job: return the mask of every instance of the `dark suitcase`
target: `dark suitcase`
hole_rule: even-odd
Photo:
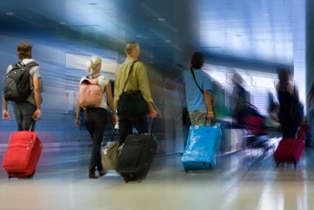
[[[42,150],[42,144],[36,133],[31,131],[17,131],[11,135],[9,140],[7,149],[5,153],[2,161],[2,165],[5,170],[8,174],[8,178],[29,178],[33,176],[35,172]]]
[[[127,137],[125,142],[121,153],[119,157],[117,166],[116,171],[123,177],[125,182],[134,181],[141,181],[146,178],[157,150],[157,146],[158,144],[154,135],[152,134],[132,134]]]
[[[296,139],[282,139],[279,143],[278,147],[277,148],[274,153],[274,159],[277,166],[281,163],[293,163],[295,168],[296,168],[296,165],[300,159],[302,154],[303,154],[304,148],[304,143],[302,140]]]

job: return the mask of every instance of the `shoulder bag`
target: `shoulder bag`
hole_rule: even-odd
[[[134,61],[131,66],[121,94],[120,94],[117,106],[117,113],[119,117],[128,118],[133,118],[145,115],[148,113],[148,104],[144,98],[143,97],[140,90],[132,91],[125,91],[125,89],[131,73],[133,69],[133,66],[136,61]]]

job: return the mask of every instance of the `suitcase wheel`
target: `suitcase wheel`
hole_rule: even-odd
[[[32,174],[31,174],[26,178],[30,178],[30,179],[34,177],[35,171],[35,169]]]
[[[35,170],[28,176],[20,176],[24,173],[13,173],[11,176],[9,172],[8,174],[8,179],[15,178],[15,177],[18,178],[23,178],[30,179],[34,177],[35,171]],[[15,174],[18,176],[13,175]]]

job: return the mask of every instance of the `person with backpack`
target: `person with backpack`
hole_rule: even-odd
[[[41,93],[42,89],[41,75],[40,68],[38,64],[32,57],[32,46],[28,41],[23,41],[17,44],[17,53],[19,60],[19,62],[15,64],[9,65],[6,71],[5,85],[4,89],[3,106],[3,119],[7,120],[11,119],[8,110],[8,101],[12,102],[14,112],[17,124],[17,130],[20,131],[25,130],[29,130],[34,131],[35,127],[35,123],[41,116],[41,106],[42,100]]]
[[[93,56],[89,61],[87,69],[87,73],[92,73],[86,77],[82,77],[80,82],[80,86],[79,97],[77,102],[75,122],[76,126],[80,126],[80,112],[82,108],[84,111],[85,125],[90,135],[92,142],[92,148],[89,167],[89,172],[88,177],[91,179],[96,179],[101,176],[103,176],[108,172],[103,167],[101,161],[101,145],[106,126],[108,119],[108,106],[112,110],[113,118],[113,123],[116,118],[114,110],[113,98],[112,93],[110,81],[106,76],[101,74],[101,69],[102,61],[101,57]],[[98,177],[96,174],[96,169],[98,172]],[[107,95],[104,98],[104,92]]]

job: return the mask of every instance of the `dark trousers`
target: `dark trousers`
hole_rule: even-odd
[[[17,124],[17,130],[20,131],[25,130],[29,130],[34,131],[35,123],[36,121],[32,119],[34,113],[36,109],[36,106],[28,102],[14,102],[13,105],[14,112]]]
[[[86,127],[91,137],[92,143],[92,148],[90,162],[89,169],[89,173],[95,173],[96,167],[98,171],[104,170],[103,169],[103,167],[101,163],[101,145],[103,138],[104,133],[106,126],[108,115],[107,110],[102,108],[90,108],[85,110],[85,121]]]
[[[148,125],[147,116],[145,115],[134,118],[120,118],[119,116],[119,129],[120,139],[120,143],[124,143],[127,136],[133,133],[133,129],[135,128],[139,134],[148,132]]]
[[[296,138],[296,133],[300,124],[299,122],[288,119],[281,119],[280,121],[282,134],[282,138]]]

